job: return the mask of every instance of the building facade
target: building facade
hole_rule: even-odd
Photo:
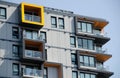
[[[104,28],[108,23],[109,22],[103,19],[85,16],[74,14],[73,12],[69,11],[52,8],[26,3],[17,4],[15,3],[0,1],[0,78],[109,78],[109,77],[114,74],[108,70],[104,67],[104,62],[113,56],[111,54],[107,54],[102,48],[102,46],[110,40],[110,38],[105,36],[104,33]]]

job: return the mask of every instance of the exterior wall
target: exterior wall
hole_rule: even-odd
[[[95,52],[95,51],[83,49],[79,49],[77,45],[76,46],[76,48],[70,48],[70,36],[76,36],[75,33],[74,16],[75,15],[71,16],[66,14],[54,13],[45,11],[45,25],[40,31],[45,31],[46,33],[47,43],[45,43],[45,47],[47,50],[47,59],[46,63],[47,62],[61,63],[63,65],[62,72],[63,74],[63,78],[72,78],[72,70],[77,71],[80,71],[78,70],[77,70],[77,66],[73,65],[72,66],[71,59],[71,53],[76,53],[76,50],[83,50],[88,51]],[[20,58],[14,58],[12,55],[12,45],[15,44],[22,46],[21,44],[22,34],[21,28],[18,24],[20,21],[20,13],[19,15],[20,10],[19,6],[15,6],[0,4],[1,7],[6,7],[7,13],[7,19],[0,19],[0,70],[2,70],[2,72],[0,72],[0,77],[5,77],[18,78],[22,78],[20,77],[14,77],[12,74],[12,65],[13,63],[17,63],[20,64],[20,76],[21,74],[21,65],[20,61],[16,61]],[[49,67],[48,65],[48,78],[58,78],[58,69],[54,67]],[[12,36],[12,27],[19,27],[19,39],[13,39]],[[55,16],[57,19],[57,28],[51,28],[51,16]],[[64,18],[64,29],[59,29],[58,20],[59,16],[60,18]],[[86,68],[90,69],[94,69],[96,68],[87,67],[83,67]],[[76,41],[76,45],[77,44],[77,39]],[[22,47],[19,48],[22,50]],[[39,33],[40,36],[40,32]]]
[[[16,6],[12,6],[4,5],[0,4],[1,7],[5,7],[7,12],[7,19],[0,19],[0,68],[1,72],[0,73],[0,77],[7,77],[5,78],[9,77],[14,78],[20,78],[18,77],[13,77],[12,74],[12,64],[14,63],[18,63],[20,62],[14,60],[18,58],[13,58],[12,55],[12,45],[15,44],[20,45],[19,42],[21,40],[17,39],[13,39],[12,36],[12,27],[15,26],[13,27],[18,27],[18,25],[13,23],[18,23],[18,18],[19,20],[18,15],[18,8]]]

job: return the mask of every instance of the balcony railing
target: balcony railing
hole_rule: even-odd
[[[36,22],[40,22],[40,17],[35,15],[25,14],[25,20],[27,20]]]
[[[104,71],[108,71],[109,69],[109,67],[107,66],[102,65],[98,65],[95,67],[99,70]]]
[[[25,57],[36,58],[40,59],[41,57],[42,59],[42,52],[38,51],[29,50],[25,50]]]
[[[23,71],[23,77],[34,78],[43,78],[42,75],[43,74],[42,70],[29,68],[24,68]]]

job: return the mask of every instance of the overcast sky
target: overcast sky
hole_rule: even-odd
[[[107,53],[108,53],[112,54],[112,58],[106,62],[105,63],[106,66],[109,66],[109,70],[113,71],[114,73],[114,75],[110,78],[120,78],[120,50],[119,52],[120,46],[120,23],[119,25],[120,21],[120,0],[8,0],[6,1],[10,1],[18,3],[21,3],[22,1],[35,4],[41,5],[49,7],[61,9],[73,11],[74,13],[82,15],[94,17],[103,18],[109,21],[109,23],[105,28],[106,33],[107,31],[107,35],[112,39],[106,44],[105,43],[105,48],[107,48]]]

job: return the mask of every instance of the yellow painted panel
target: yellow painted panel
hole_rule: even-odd
[[[44,26],[44,7],[42,6],[40,6],[32,4],[24,3],[25,2],[21,3],[21,19],[22,23],[31,24],[35,25]],[[25,19],[25,11],[29,10],[27,11],[31,10],[29,11],[34,11],[38,12],[39,16],[41,21],[39,22],[32,21],[26,20]]]

